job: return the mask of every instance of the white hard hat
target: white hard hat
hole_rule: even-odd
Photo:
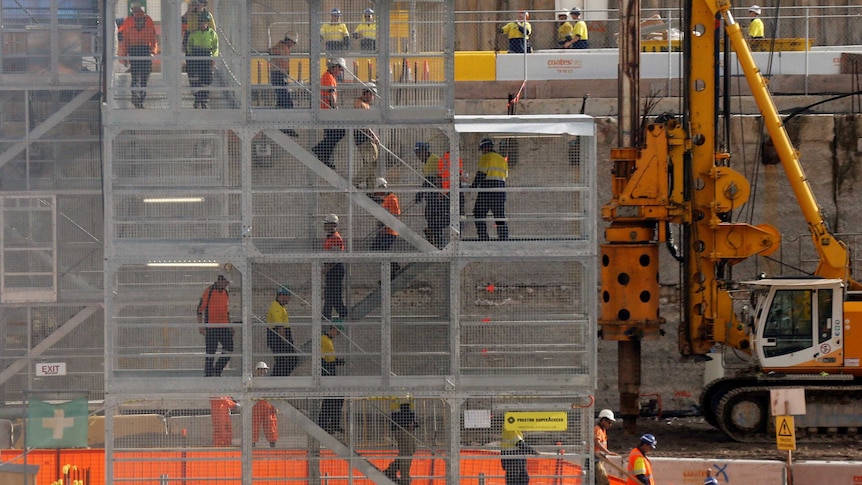
[[[377,177],[375,181],[375,188],[385,188],[389,185],[388,184],[385,178],[381,177]]]
[[[269,367],[265,362],[261,361],[256,364],[256,370],[265,369],[269,369]]]
[[[599,413],[598,417],[601,419],[605,418],[612,422],[616,422],[614,415],[614,413],[609,409],[602,409]]]
[[[761,7],[755,4],[750,7],[749,7],[748,11],[751,12],[755,13],[759,15],[761,14]]]
[[[558,11],[557,12],[557,16],[568,16],[569,14],[570,13],[566,10],[560,10]]]
[[[336,58],[331,58],[329,61],[328,66],[331,67],[339,66],[345,69],[346,69],[346,62],[344,58],[340,57]]]
[[[324,223],[333,223],[337,224],[339,221],[338,215],[334,214],[329,214],[324,217]]]

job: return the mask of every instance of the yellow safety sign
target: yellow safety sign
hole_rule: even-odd
[[[513,431],[565,431],[567,428],[567,412],[506,412],[504,418],[503,429]]]
[[[796,451],[796,446],[794,420],[793,416],[786,415],[788,416],[775,416],[776,441],[778,450]]]

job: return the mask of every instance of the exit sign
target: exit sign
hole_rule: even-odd
[[[66,376],[66,363],[62,362],[63,363],[36,363],[36,376]]]

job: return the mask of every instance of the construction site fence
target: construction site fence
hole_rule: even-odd
[[[52,450],[28,450],[26,463],[40,467],[34,485],[51,485],[64,476],[63,467],[70,464],[79,470],[88,470],[87,481],[81,485],[133,483],[137,485],[162,485],[172,483],[199,485],[217,483],[225,485],[242,483],[242,453],[237,450],[200,450],[149,452],[114,452],[115,476],[112,483],[105,479],[105,449],[79,450]],[[350,463],[324,450],[320,455],[312,458],[304,451],[275,450],[254,450],[252,474],[256,483],[309,483],[309,468],[315,462],[320,483],[331,485],[370,484],[375,482],[350,470]],[[582,467],[571,462],[569,456],[555,456],[527,459],[527,467],[532,485],[579,485],[585,482]],[[461,485],[502,485],[506,483],[498,452],[477,451],[461,451]],[[411,461],[411,483],[419,485],[446,485],[447,462],[420,450]],[[361,450],[356,451],[380,469],[384,469],[398,455],[395,451]],[[6,463],[22,463],[24,459],[20,450],[1,450]]]

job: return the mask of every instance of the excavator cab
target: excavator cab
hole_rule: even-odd
[[[843,343],[842,332],[843,310],[843,282],[839,279],[765,279],[745,283],[753,289],[756,301],[754,339],[755,353],[763,370],[795,374],[827,371],[831,368],[843,366]]]

